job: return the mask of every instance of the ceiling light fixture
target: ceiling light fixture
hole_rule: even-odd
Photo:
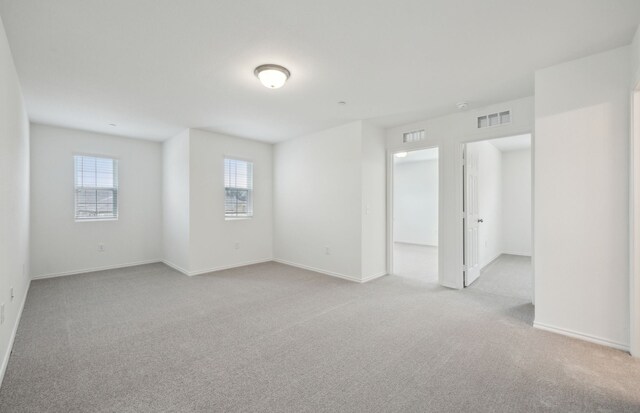
[[[403,158],[407,156],[407,152],[399,152],[395,154],[395,157],[399,158]]]
[[[290,76],[289,70],[281,66],[273,64],[265,64],[255,68],[254,73],[264,86],[271,89],[275,89],[279,88],[283,86]]]
[[[462,111],[467,109],[468,107],[468,103],[464,101],[456,104],[457,109]]]

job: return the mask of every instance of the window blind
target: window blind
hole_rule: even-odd
[[[228,158],[224,158],[224,165],[225,208],[225,217],[249,217],[253,216],[253,163],[248,161]]]
[[[118,160],[109,158],[74,155],[75,195],[75,220],[114,219],[118,219]]]

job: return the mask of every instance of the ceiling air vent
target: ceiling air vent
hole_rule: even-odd
[[[477,118],[477,128],[480,129],[490,127],[498,126],[511,123],[511,114],[509,109],[508,111],[504,111],[481,116]]]
[[[408,143],[420,141],[425,139],[425,130],[417,130],[419,131],[415,131],[404,133],[403,136],[403,143]]]

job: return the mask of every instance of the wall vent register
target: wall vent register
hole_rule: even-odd
[[[409,143],[414,142],[421,141],[425,139],[425,130],[418,130],[416,131],[408,132],[403,134],[403,143]]]
[[[510,111],[503,111],[478,117],[477,120],[477,128],[480,129],[490,127],[498,126],[511,123],[511,115]]]

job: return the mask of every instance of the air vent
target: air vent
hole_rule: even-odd
[[[409,143],[424,140],[425,138],[425,130],[417,130],[419,131],[415,131],[404,133],[403,136],[403,142],[405,143]]]
[[[477,120],[477,128],[480,129],[490,127],[498,126],[511,123],[511,115],[510,111],[504,111],[502,112],[494,113],[478,117]]]

